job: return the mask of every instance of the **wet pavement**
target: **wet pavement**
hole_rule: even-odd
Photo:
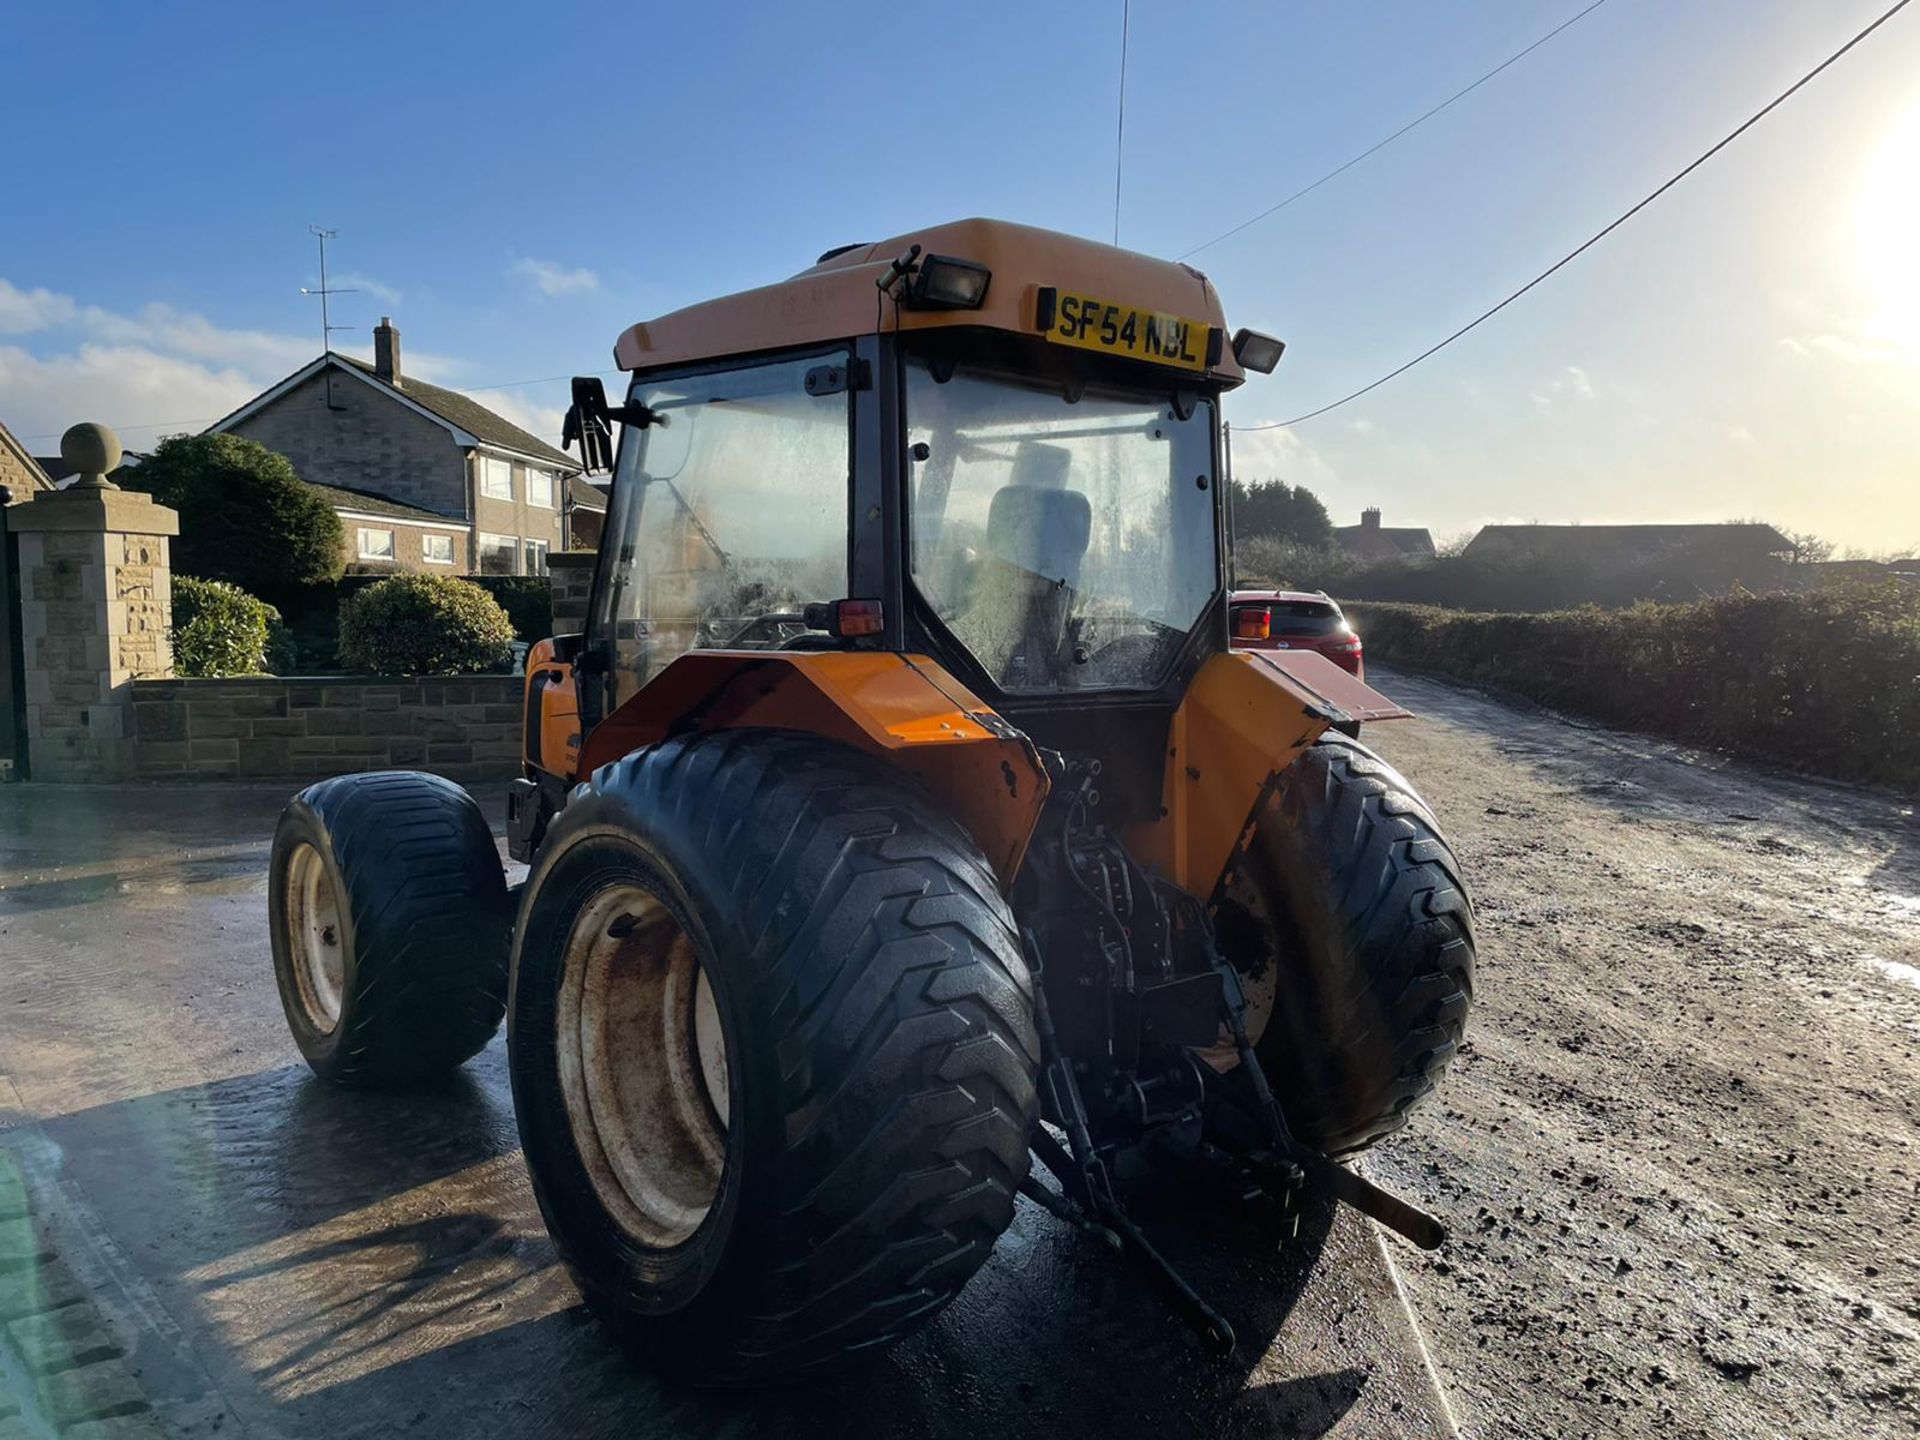
[[[518,1154],[501,1039],[457,1075],[425,1089],[386,1095],[335,1091],[310,1077],[285,1030],[267,959],[264,870],[281,787],[0,787],[0,1440],[21,1436],[251,1435],[888,1436],[945,1434],[1419,1436],[1451,1433],[1380,1243],[1365,1221],[1320,1209],[1304,1217],[1301,1240],[1278,1252],[1211,1196],[1143,1208],[1154,1234],[1239,1327],[1241,1351],[1228,1363],[1208,1359],[1141,1280],[1025,1202],[989,1265],[930,1327],[854,1374],[814,1388],[739,1395],[685,1389],[618,1354],[584,1312],[542,1229]]]

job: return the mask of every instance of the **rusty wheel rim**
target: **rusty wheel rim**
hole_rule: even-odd
[[[560,1077],[574,1143],[604,1209],[636,1242],[662,1250],[684,1243],[700,1228],[717,1196],[726,1158],[730,1102],[725,1034],[714,996],[691,936],[657,896],[636,885],[615,885],[585,906],[569,935],[555,1027]]]
[[[288,948],[292,957],[296,991],[308,1022],[318,1033],[329,1034],[339,1025],[344,995],[345,968],[341,908],[322,856],[314,846],[302,842],[294,851],[288,864],[286,921]]]

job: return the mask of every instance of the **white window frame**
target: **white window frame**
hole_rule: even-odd
[[[423,564],[444,565],[452,566],[455,560],[452,534],[436,532],[424,532],[421,537],[421,554]],[[436,542],[444,542],[446,549],[445,558],[439,558],[429,553],[429,546]]]
[[[484,455],[480,457],[480,493],[485,498],[512,502],[515,498],[512,461]],[[503,474],[504,492],[493,488],[498,477]]]
[[[365,561],[397,561],[396,533],[392,527],[383,529],[369,526],[361,526],[357,528],[356,546],[358,558]],[[368,536],[386,536],[386,550],[384,554],[370,551],[368,547]]]
[[[556,508],[558,484],[557,478],[552,472],[528,466],[525,470],[527,502],[531,507],[551,510]],[[546,499],[537,498],[536,481],[544,481]]]
[[[547,562],[553,546],[550,541],[530,538],[526,538],[522,540],[523,573],[530,576],[550,574]],[[534,553],[537,549],[539,557],[539,569],[534,567]]]
[[[474,558],[473,573],[478,574],[496,573],[484,569],[485,556],[489,547],[505,549],[510,557],[511,568],[505,573],[518,575],[523,573],[521,543],[518,537],[480,531],[477,537]]]

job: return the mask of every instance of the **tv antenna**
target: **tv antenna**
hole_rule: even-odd
[[[339,293],[358,293],[355,287],[332,288],[327,284],[326,249],[328,241],[337,238],[337,230],[309,224],[309,232],[317,238],[319,252],[320,282],[318,288],[302,287],[301,294],[320,298],[322,311],[323,356],[331,356],[331,335],[337,331],[344,331],[356,328],[349,326],[333,326],[330,321],[329,296]],[[345,409],[334,403],[331,387],[332,366],[325,365],[326,407],[331,410]]]

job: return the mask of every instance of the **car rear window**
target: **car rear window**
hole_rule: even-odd
[[[1342,628],[1343,622],[1337,607],[1326,601],[1271,601],[1240,608],[1269,610],[1271,617],[1270,635],[1275,638],[1292,637],[1321,637],[1333,634]]]

